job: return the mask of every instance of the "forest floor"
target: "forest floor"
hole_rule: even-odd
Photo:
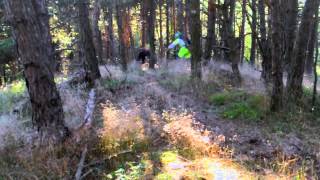
[[[4,140],[7,144],[1,154],[15,151],[15,155],[0,159],[0,177],[19,177],[14,175],[16,169],[23,170],[24,177],[40,177],[41,172],[51,171],[57,177],[72,177],[75,173],[84,146],[89,146],[83,174],[84,178],[119,179],[212,179],[220,180],[225,179],[269,179],[316,178],[319,173],[319,157],[320,141],[318,119],[309,114],[295,113],[288,115],[270,115],[267,111],[268,103],[265,85],[257,78],[259,73],[248,67],[242,67],[243,81],[241,87],[234,87],[229,67],[223,64],[214,64],[203,70],[203,82],[191,82],[189,78],[190,70],[190,64],[185,61],[172,61],[155,71],[141,68],[136,64],[131,65],[126,75],[116,66],[106,66],[113,76],[108,79],[108,73],[104,66],[100,68],[103,76],[96,89],[96,95],[97,107],[94,114],[93,126],[89,133],[77,132],[81,140],[75,143],[68,141],[69,151],[64,148],[49,153],[52,157],[58,154],[59,158],[31,158],[34,164],[44,161],[51,161],[44,167],[37,165],[31,168],[30,157],[20,157],[22,150],[35,153],[30,147],[19,143],[8,143],[8,139]],[[82,86],[70,89],[59,85],[62,96],[68,127],[76,127],[80,123],[84,116],[87,92]],[[23,132],[25,137],[36,136],[29,128]],[[15,133],[11,133],[9,141],[20,138]],[[18,169],[12,161],[23,162],[30,165],[19,165]],[[50,177],[49,173],[42,177]],[[21,138],[28,142],[28,138]],[[59,163],[64,165],[56,167]],[[22,154],[28,156],[27,152]]]

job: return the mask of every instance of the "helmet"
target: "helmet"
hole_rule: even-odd
[[[182,37],[182,33],[178,31],[178,32],[175,33],[175,38],[181,38]]]

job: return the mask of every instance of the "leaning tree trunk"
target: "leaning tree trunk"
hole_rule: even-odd
[[[316,13],[318,10],[320,2],[319,0],[306,0],[305,6],[304,8],[300,26],[295,46],[294,51],[294,55],[291,63],[290,70],[288,73],[288,79],[287,88],[288,100],[295,102],[296,102],[302,98],[303,93],[303,89],[302,85],[304,72],[305,62],[305,53],[307,50],[308,42],[305,37],[309,37],[312,31],[312,18]]]
[[[283,31],[281,28],[281,24],[283,23],[282,18],[284,5],[278,0],[272,0],[271,5],[271,10],[272,32],[272,73],[273,71],[272,77],[273,87],[271,97],[271,108],[270,106],[271,111],[276,112],[281,111],[283,107],[283,70],[282,66],[283,62],[282,52],[284,47],[283,46]]]
[[[191,40],[192,41],[191,48],[192,57],[191,60],[191,75],[192,79],[201,79],[202,74],[201,69],[201,56],[202,52],[201,47],[201,32],[200,7],[200,1],[198,0],[189,0],[190,2],[190,22]]]
[[[5,0],[5,8],[8,19],[12,25],[18,47],[19,54],[24,68],[24,74],[32,107],[32,118],[33,122],[37,127],[40,132],[43,132],[52,137],[60,139],[64,137],[68,129],[64,124],[64,118],[61,99],[54,81],[54,75],[50,66],[53,56],[49,54],[48,47],[51,47],[51,43],[47,39],[51,39],[49,31],[49,22],[47,17],[48,15],[45,0],[17,0],[13,1],[9,0]]]
[[[78,2],[79,18],[79,26],[80,44],[80,48],[81,56],[83,59],[83,64],[86,75],[85,74],[85,79],[89,84],[91,86],[93,85],[95,80],[100,78],[101,77],[98,64],[98,61],[95,50],[92,35],[92,31],[90,26],[88,4],[89,6],[89,4],[88,0],[81,0]]]
[[[208,25],[207,30],[208,28],[207,38],[205,46],[205,50],[204,59],[208,62],[212,56],[213,44],[217,43],[216,42],[215,35],[216,14],[216,4],[215,0],[209,0],[208,3]]]

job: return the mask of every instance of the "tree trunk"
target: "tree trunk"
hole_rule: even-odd
[[[256,58],[255,59],[256,55],[256,42],[257,38],[256,35],[255,31],[256,33],[257,21],[257,12],[256,7],[257,5],[256,0],[252,0],[252,5],[251,3],[252,9],[252,24],[251,26],[252,30],[251,39],[252,39],[251,43],[250,60],[250,64],[253,65],[255,64]]]
[[[314,61],[313,71],[314,75],[314,82],[313,93],[312,104],[315,109],[316,103],[317,92],[318,76],[317,69],[319,54],[319,43],[318,39],[319,37],[318,33],[319,19],[319,11],[316,12],[315,21],[315,25],[314,27],[316,31],[315,39],[315,45],[316,51]]]
[[[160,53],[158,54],[160,54],[160,58],[163,58],[164,56],[164,50],[163,35],[163,26],[162,28],[163,22],[163,11],[162,13],[163,0],[159,0],[159,29],[160,33],[159,31],[160,35],[159,40],[160,45],[159,49]]]
[[[126,10],[121,8],[122,7],[117,6],[116,9],[116,16],[118,28],[118,32],[120,48],[120,54],[121,60],[122,70],[126,72],[128,68],[129,56],[129,51],[131,43],[130,42],[130,35],[129,30],[128,23],[126,23],[129,19],[128,14]]]
[[[216,7],[215,0],[209,0],[208,3],[208,17],[207,38],[205,48],[205,53],[204,58],[207,60],[205,61],[209,61],[212,56],[213,45],[216,43],[215,33],[216,15]]]
[[[183,32],[184,28],[184,21],[183,8],[183,4],[182,0],[176,0],[177,4],[176,2],[177,10],[177,31],[182,32]]]
[[[202,74],[201,70],[201,52],[202,54],[201,45],[201,32],[200,7],[200,1],[198,0],[190,0],[190,20],[191,42],[192,40],[191,49],[192,56],[191,61],[191,75],[192,79],[201,79]]]
[[[282,66],[283,62],[282,52],[284,47],[283,46],[283,31],[281,28],[282,23],[283,23],[282,19],[283,15],[281,12],[283,12],[284,4],[284,3],[278,0],[272,0],[271,5],[271,10],[272,32],[272,73],[273,71],[272,77],[273,87],[271,97],[271,105],[270,109],[274,112],[278,112],[282,110],[283,106],[283,70]]]
[[[109,6],[106,11],[105,17],[106,19],[107,24],[105,28],[106,28],[105,32],[106,31],[107,40],[106,51],[106,55],[107,59],[111,59],[112,62],[114,62],[115,51],[114,46],[114,40],[113,23],[113,7],[111,6]]]
[[[103,50],[101,32],[98,25],[99,20],[100,16],[101,8],[101,0],[95,0],[94,3],[94,5],[92,17],[92,32],[94,45],[96,53],[98,60],[98,62],[102,62],[102,58]]]
[[[308,42],[308,48],[307,52],[306,61],[305,70],[307,74],[311,75],[313,73],[312,69],[313,71],[314,58],[315,46],[317,38],[317,33],[318,31],[317,26],[317,22],[318,10],[316,13],[316,16],[312,18],[312,28],[310,36]]]
[[[98,61],[95,50],[92,35],[92,31],[90,27],[89,14],[88,6],[89,4],[88,0],[82,0],[78,2],[79,18],[79,23],[80,47],[80,51],[83,58],[83,61],[84,69],[86,73],[86,82],[88,82],[90,86],[94,85],[95,80],[100,78],[101,77],[98,64]]]
[[[166,3],[166,46],[169,46],[170,42],[170,3],[169,1],[171,0],[167,0]],[[167,51],[166,58],[169,59],[170,57],[170,51]]]
[[[53,56],[50,54],[49,47],[51,47],[51,42],[47,41],[50,39],[48,15],[45,0],[17,0],[13,1],[9,0],[5,0],[5,7],[8,19],[12,25],[18,47],[19,54],[24,68],[24,74],[32,107],[32,116],[33,122],[37,127],[40,132],[43,132],[57,140],[61,140],[65,136],[68,129],[64,124],[64,117],[61,99],[58,91],[54,82],[54,75],[50,66],[52,61]]]
[[[156,5],[155,1],[151,0],[146,0],[145,4],[147,7],[147,26],[149,30],[148,35],[148,40],[150,47],[151,54],[149,66],[152,70],[153,69],[155,68],[156,60],[157,62],[156,56],[155,39],[155,28],[156,10]]]
[[[242,19],[240,33],[241,42],[240,51],[241,49],[240,56],[240,61],[242,64],[245,58],[245,33],[246,17],[247,12],[246,10],[247,0],[242,0]]]
[[[295,102],[298,100],[300,100],[303,94],[303,90],[302,86],[304,71],[306,54],[305,53],[307,50],[308,42],[305,38],[310,36],[310,35],[312,31],[312,18],[318,10],[320,1],[318,0],[306,0],[305,6],[303,12],[300,26],[293,54],[293,58],[291,64],[291,68],[289,72],[288,73],[288,79],[287,88],[288,100]]]
[[[265,20],[266,15],[265,11],[266,11],[265,7],[264,0],[259,0],[258,4],[258,8],[260,21],[260,26],[259,24],[260,30],[260,39],[258,42],[260,43],[258,43],[262,58],[262,73],[261,75],[262,77],[265,81],[267,83],[271,82],[272,76],[272,68],[271,43],[270,36],[267,36],[267,31],[266,22],[266,18]],[[270,32],[270,27],[269,30]]]
[[[289,67],[292,60],[294,58],[293,53],[294,46],[296,38],[297,27],[298,9],[298,0],[285,0],[284,3],[286,4],[285,9],[286,10],[285,19],[283,23],[284,24],[285,32],[284,37],[285,35],[285,49],[284,62],[284,66],[286,69],[288,71],[290,67]]]

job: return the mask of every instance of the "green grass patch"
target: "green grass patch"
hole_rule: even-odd
[[[174,151],[166,151],[162,153],[161,152],[160,158],[160,162],[163,164],[168,164],[174,162],[178,160],[178,153]]]
[[[26,90],[26,87],[24,82],[22,81],[17,81],[8,86],[3,88],[4,89],[0,89],[0,113],[4,113],[11,112],[17,101],[22,97]]]
[[[232,119],[237,119],[253,121],[258,121],[262,119],[266,113],[267,111],[266,106],[267,108],[267,100],[265,96],[255,94],[251,94],[241,91],[226,91],[224,92],[218,93],[211,95],[208,99],[210,103],[218,107],[219,107],[220,114],[223,118]]]

